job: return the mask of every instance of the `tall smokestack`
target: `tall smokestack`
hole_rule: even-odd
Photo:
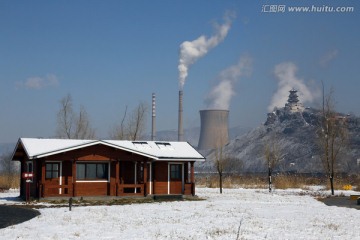
[[[178,141],[183,141],[183,92],[181,89],[179,92],[179,105],[178,122]]]
[[[156,137],[156,107],[155,103],[156,103],[155,93],[153,93],[152,96],[152,127],[151,140],[154,141],[155,141]]]
[[[198,146],[198,150],[212,149],[224,146],[228,143],[228,120],[229,110],[200,110],[201,125],[200,136]]]

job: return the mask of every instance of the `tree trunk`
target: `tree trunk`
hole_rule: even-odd
[[[269,168],[268,174],[269,188],[269,192],[273,191],[272,190],[272,172],[270,166]]]
[[[329,180],[330,180],[331,194],[334,195],[334,184],[333,179],[334,181],[333,175],[330,175]]]
[[[221,195],[222,193],[222,173],[219,173],[219,180],[220,190]]]

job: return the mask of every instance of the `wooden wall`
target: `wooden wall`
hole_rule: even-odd
[[[42,159],[34,159],[34,183],[31,184],[31,196],[36,198],[39,197],[49,197],[46,195],[40,196],[42,191],[41,184],[46,184],[52,188],[47,181],[42,182],[45,178],[45,162],[62,161],[62,179],[61,186],[63,184],[62,195],[75,196],[116,196],[118,184],[135,184],[134,176],[135,170],[135,162],[138,162],[137,180],[137,184],[145,182],[141,178],[142,174],[140,170],[141,164],[147,171],[146,177],[149,182],[150,170],[149,165],[146,169],[142,163],[149,162],[149,158],[100,144],[53,155]],[[74,164],[82,162],[92,162],[90,161],[105,162],[109,163],[110,171],[109,181],[104,182],[98,181],[76,181],[76,172],[72,171],[76,169]],[[152,194],[168,194],[168,162],[157,161],[152,163]],[[177,185],[176,190],[171,186],[171,193],[182,194],[182,189],[181,185]],[[188,164],[183,164],[185,172],[184,180],[187,182],[188,177]],[[21,180],[21,196],[25,196],[25,181]],[[45,193],[51,193],[56,195],[59,191],[56,189],[46,189]],[[24,158],[21,165],[22,172],[26,170],[26,164]],[[185,194],[190,194],[190,187],[185,185]],[[147,193],[149,193],[150,183],[147,183],[146,188]]]
[[[76,185],[76,195],[79,196],[105,196],[109,195],[108,186],[108,182],[77,182]]]
[[[157,162],[153,163],[153,194],[168,194],[168,163],[166,162]]]

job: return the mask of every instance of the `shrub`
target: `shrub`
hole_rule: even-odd
[[[352,190],[352,185],[348,184],[346,185],[345,185],[341,188],[344,190]]]

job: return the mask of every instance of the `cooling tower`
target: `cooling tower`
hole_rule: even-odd
[[[221,147],[228,143],[228,120],[229,110],[200,110],[201,126],[200,136],[198,146],[198,150],[215,149],[213,148]]]
[[[178,121],[178,142],[183,141],[183,92],[181,89],[179,92],[179,104]]]

